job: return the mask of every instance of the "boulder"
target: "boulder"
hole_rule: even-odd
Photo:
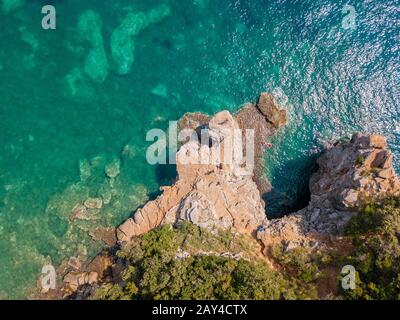
[[[285,110],[278,107],[273,96],[268,93],[262,93],[259,98],[257,106],[261,113],[265,116],[267,120],[271,123],[277,128],[279,128],[285,125],[287,121],[287,115]]]
[[[98,280],[98,274],[95,272],[71,272],[67,274],[66,274],[63,279],[63,283],[70,289],[74,291],[78,289],[79,287],[83,285],[96,283]]]

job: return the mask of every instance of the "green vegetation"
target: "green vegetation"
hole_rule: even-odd
[[[352,299],[400,299],[400,198],[389,198],[382,202],[370,201],[363,206],[359,214],[351,220],[346,230],[346,236],[353,244],[352,248],[327,252],[302,248],[286,251],[283,245],[273,245],[270,249],[270,254],[279,270],[272,270],[261,257],[256,256],[259,248],[254,239],[234,234],[229,230],[216,233],[201,229],[187,222],[182,223],[174,227],[167,225],[143,235],[122,249],[117,254],[123,266],[119,281],[102,284],[92,298],[97,299],[312,299],[318,298],[318,288],[328,284],[335,293],[335,281],[340,288],[340,268],[345,265],[353,265],[357,272],[355,290],[339,291],[339,298]]]
[[[371,202],[364,205],[359,214],[350,221],[347,230],[347,235],[351,237],[353,241],[354,249],[351,255],[346,258],[348,264],[353,265],[357,271],[357,282],[356,289],[344,292],[345,297],[355,299],[400,299],[400,198],[388,198],[383,203],[377,202]]]
[[[366,170],[361,174],[365,177],[372,176],[376,176],[380,174],[378,173],[380,173],[382,169],[378,168],[373,168],[369,170]]]
[[[267,266],[265,261],[254,257],[250,259],[251,254],[258,251],[252,250],[252,241],[226,231],[215,234],[185,222],[174,228],[168,225],[152,231],[138,238],[129,245],[118,252],[118,256],[126,267],[121,274],[121,280],[118,284],[112,283],[104,284],[98,289],[92,298],[97,299],[245,299],[300,299],[311,298],[309,287],[300,285],[298,281],[287,275],[272,270]],[[236,254],[240,254],[244,258],[238,259],[232,258]],[[229,252],[229,256],[219,255]]]
[[[363,165],[363,164],[365,160],[364,156],[360,155],[355,159],[355,164],[356,166],[360,166]]]
[[[289,251],[285,251],[282,245],[275,245],[271,247],[271,255],[277,263],[294,275],[296,279],[305,284],[310,284],[309,289],[312,290],[316,290],[313,286],[323,275],[322,269],[331,263],[332,259],[329,255],[321,252],[312,252],[305,248],[296,248]]]

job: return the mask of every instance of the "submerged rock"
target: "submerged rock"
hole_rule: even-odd
[[[111,246],[115,245],[117,241],[116,235],[115,228],[107,227],[109,228],[97,228],[93,230],[89,233],[93,240],[98,241],[103,241],[106,245]]]
[[[70,218],[70,220],[82,219],[86,219],[87,217],[87,207],[83,205],[79,204],[73,208]]]
[[[113,178],[117,177],[120,173],[120,160],[116,158],[117,159],[112,160],[111,163],[107,164],[105,168],[105,172],[106,174],[109,178]]]
[[[95,91],[93,85],[83,73],[79,68],[74,68],[71,72],[64,77],[64,81],[65,91],[66,96],[70,97],[77,101],[87,103],[92,101],[95,97]]]
[[[86,180],[90,177],[91,173],[91,166],[88,160],[84,159],[86,160],[80,160],[79,163],[79,167],[80,177],[81,181],[85,181]]]
[[[167,98],[168,96],[168,90],[165,84],[159,84],[151,90],[151,94],[164,98]]]
[[[102,199],[98,198],[89,198],[84,202],[84,206],[88,209],[101,209],[103,205],[103,203]]]
[[[102,83],[107,78],[108,72],[108,62],[103,42],[102,29],[102,21],[98,13],[92,10],[87,10],[79,17],[77,31],[81,40],[90,46],[90,50],[86,58],[84,68],[84,73],[93,81],[97,83]]]
[[[143,30],[152,24],[160,22],[171,14],[170,8],[166,5],[163,4],[147,12],[130,13],[123,19],[121,23],[113,32],[111,36],[111,52],[116,68],[116,72],[121,75],[127,74],[129,73],[134,62],[135,48],[135,37]]]

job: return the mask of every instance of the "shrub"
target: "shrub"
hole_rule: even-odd
[[[364,156],[360,155],[355,159],[355,162],[354,162],[356,166],[362,166],[365,160]]]
[[[388,198],[382,202],[370,202],[365,204],[358,215],[351,220],[347,229],[347,234],[353,239],[354,249],[351,255],[347,257],[347,261],[355,267],[357,271],[356,289],[347,291],[343,293],[345,297],[356,299],[400,299],[400,219],[400,202],[399,198]]]
[[[222,231],[218,235],[185,222],[174,228],[167,225],[143,235],[118,252],[117,256],[127,265],[121,275],[123,281],[118,284],[102,284],[91,298],[96,299],[223,299],[227,300],[236,299],[284,299],[309,298],[314,297],[307,288],[301,286],[299,282],[289,276],[270,269],[264,260],[254,259],[250,260],[225,257],[217,254],[225,252],[241,252],[245,255],[250,248],[241,236],[236,236],[230,232]],[[186,257],[177,256],[179,249],[190,252],[190,256]],[[206,254],[205,252],[215,252],[215,254]]]

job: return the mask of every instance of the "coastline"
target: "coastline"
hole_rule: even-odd
[[[214,165],[193,165],[181,164],[179,159],[182,154],[204,147],[190,142],[181,145],[177,155],[177,170],[178,174],[176,182],[171,187],[161,187],[162,194],[136,211],[134,215],[115,229],[98,230],[97,239],[102,239],[106,244],[105,250],[84,266],[64,268],[61,290],[40,293],[39,298],[87,298],[99,283],[109,282],[118,277],[120,259],[113,254],[142,235],[163,225],[173,225],[181,221],[187,221],[199,227],[213,231],[225,228],[234,234],[239,234],[251,241],[256,240],[263,258],[269,266],[275,266],[269,252],[272,247],[279,244],[288,252],[301,248],[314,251],[318,250],[346,252],[351,246],[342,236],[345,227],[366,199],[379,199],[390,195],[400,196],[400,183],[392,164],[393,157],[388,149],[384,136],[355,134],[350,141],[334,143],[318,160],[319,169],[310,180],[311,201],[306,208],[277,219],[270,220],[266,218],[265,204],[261,197],[262,193],[268,190],[268,183],[259,172],[265,145],[262,141],[270,136],[286,122],[286,114],[275,104],[270,94],[262,94],[258,104],[247,104],[233,116],[227,110],[210,117],[195,113],[185,115],[179,122],[180,129],[187,127],[193,129],[206,126],[215,131],[227,128],[254,129],[256,144],[254,172],[243,171],[239,162],[224,166]],[[321,298],[331,295],[334,291],[331,285],[325,283],[320,286],[329,287],[322,294]],[[189,157],[196,157],[196,152]]]

